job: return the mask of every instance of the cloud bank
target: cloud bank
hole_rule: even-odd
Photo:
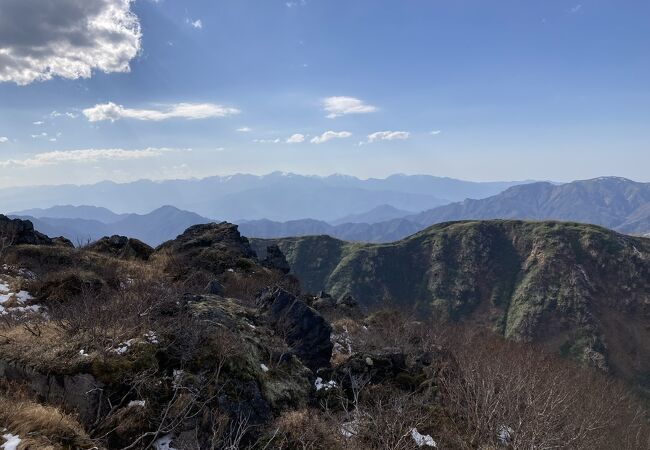
[[[103,104],[99,104],[83,110],[83,113],[90,122],[96,122],[109,120],[114,121],[122,119],[132,119],[146,121],[161,121],[176,118],[190,119],[191,120],[230,116],[241,112],[237,109],[210,103],[180,103],[167,106],[165,109],[136,109],[126,108],[123,106],[110,102]]]
[[[130,11],[132,0],[58,0],[54,1],[34,0],[1,0],[0,5],[0,82],[12,82],[23,85],[38,81],[48,80],[56,76],[68,79],[89,78],[95,69],[107,73],[129,71],[131,60],[138,54],[141,44],[141,31],[138,17]]]
[[[0,160],[0,167],[23,167],[30,168],[61,164],[64,163],[89,163],[104,160],[122,161],[157,157],[167,152],[173,151],[173,149],[161,148],[149,148],[141,150],[107,149],[90,149],[63,151],[55,151],[36,154],[26,159],[18,159]]]

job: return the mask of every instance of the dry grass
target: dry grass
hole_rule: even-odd
[[[86,449],[97,448],[81,426],[72,416],[65,414],[53,407],[41,405],[33,402],[15,385],[3,385],[0,394],[0,425],[10,433],[19,436],[22,440],[17,450],[47,450]]]
[[[74,369],[75,365],[81,361],[79,351],[82,347],[81,341],[71,338],[53,324],[44,322],[36,328],[32,327],[28,329],[19,323],[12,326],[0,327],[0,357],[10,360],[19,361],[31,367],[45,371],[67,372]]]

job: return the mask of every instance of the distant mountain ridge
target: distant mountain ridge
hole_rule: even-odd
[[[240,222],[239,228],[244,236],[259,238],[269,238],[316,235],[327,235],[348,241],[375,242],[389,242],[417,232],[422,228],[414,222],[403,219],[395,219],[371,224],[365,223],[344,223],[336,225],[332,225],[326,222],[307,219],[284,222],[277,222],[266,220]]]
[[[118,213],[145,213],[166,205],[173,205],[181,209],[195,212],[204,217],[213,217],[233,221],[267,219],[277,221],[297,220],[308,217],[317,220],[332,221],[384,205],[407,211],[422,211],[447,203],[468,198],[484,198],[502,191],[507,188],[524,182],[474,182],[424,175],[392,175],[384,179],[361,179],[347,175],[311,176],[275,172],[262,176],[243,174],[211,177],[200,179],[155,181],[143,180],[121,184],[107,181],[91,185],[77,186],[72,185],[20,187],[0,189],[0,211],[15,211],[30,208],[47,208],[57,205],[92,205],[109,209]]]
[[[188,211],[184,211],[172,206],[164,206],[145,215],[129,214],[119,215],[120,219],[109,223],[104,223],[100,221],[80,218],[36,217],[25,215],[12,215],[10,216],[32,221],[36,229],[50,236],[63,236],[70,240],[76,245],[82,245],[110,235],[122,235],[137,239],[154,246],[176,237],[192,225],[214,222],[210,219]],[[106,215],[104,211],[90,210],[84,208],[75,210],[70,208],[66,209],[73,213],[81,211],[98,213],[98,217]],[[49,210],[32,211],[32,213],[43,214],[49,214]],[[58,207],[54,207],[53,212],[62,210]]]
[[[560,185],[542,182],[512,187],[501,193],[489,198],[476,200],[468,199],[464,201],[435,208],[406,218],[425,227],[437,223],[459,220],[492,219],[549,220],[573,221],[594,224],[631,234],[641,234],[650,231],[650,183],[642,183],[618,177],[602,177],[596,179],[576,181]]]

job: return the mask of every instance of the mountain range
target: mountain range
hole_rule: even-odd
[[[42,210],[28,210],[13,214],[11,218],[19,218],[31,221],[36,229],[50,236],[62,236],[70,240],[76,245],[82,245],[99,239],[104,236],[119,235],[135,238],[154,246],[158,245],[177,236],[192,225],[214,222],[213,220],[170,206],[164,206],[144,215],[134,214],[124,214],[118,215],[102,208],[96,208],[85,206],[75,207],[65,206]],[[108,222],[98,221],[99,217],[110,218]],[[58,213],[73,216],[68,218],[57,216]],[[41,217],[35,217],[29,214],[45,215]]]
[[[650,183],[641,183],[618,177],[603,177],[595,179],[576,181],[560,185],[546,182],[528,183],[511,187],[496,195],[482,199],[470,199],[441,206],[417,214],[407,215],[382,222],[369,223],[364,226],[351,227],[347,224],[333,226],[326,224],[315,225],[312,221],[294,221],[283,223],[264,221],[246,222],[244,229],[248,236],[259,237],[278,237],[301,236],[319,233],[347,240],[370,242],[389,242],[406,237],[431,225],[449,221],[487,219],[558,220],[597,224],[625,233],[642,235],[650,232]]]
[[[165,205],[173,205],[181,209],[192,211],[203,216],[233,221],[264,219],[284,221],[308,218],[327,221],[332,221],[385,205],[401,210],[418,212],[465,198],[484,198],[498,193],[509,187],[526,182],[474,182],[429,176],[392,175],[384,179],[363,179],[342,175],[322,177],[276,172],[262,176],[242,174],[199,179],[158,181],[144,180],[121,184],[107,181],[91,185],[77,186],[72,185],[20,187],[0,189],[0,211],[24,210],[27,204],[30,208],[48,208],[53,206],[70,204],[103,207],[119,213],[146,213]]]
[[[327,235],[349,241],[379,243],[396,241],[418,232],[431,225],[448,221],[488,219],[557,220],[591,223],[629,234],[650,235],[650,183],[641,183],[613,176],[589,180],[577,181],[560,185],[546,182],[537,182],[513,186],[498,194],[482,199],[470,199],[437,207],[414,214],[386,203],[329,221],[311,218],[283,221],[264,219],[236,221],[245,237],[272,238],[315,235]],[[63,236],[76,243],[91,241],[106,235],[118,234],[133,236],[153,246],[174,238],[190,225],[225,220],[222,215],[206,216],[170,206],[164,206],[146,214],[117,214],[104,207],[67,205],[48,208],[38,208],[14,212],[12,216],[30,219],[39,231],[49,235]]]

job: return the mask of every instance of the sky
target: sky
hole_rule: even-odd
[[[31,185],[200,177],[238,173],[265,174],[276,170],[317,175],[340,173],[363,177],[382,177],[393,173],[428,174],[474,180],[512,180],[531,179],[565,181],[611,175],[650,182],[650,2],[643,0],[182,0],[0,0],[0,187]]]

